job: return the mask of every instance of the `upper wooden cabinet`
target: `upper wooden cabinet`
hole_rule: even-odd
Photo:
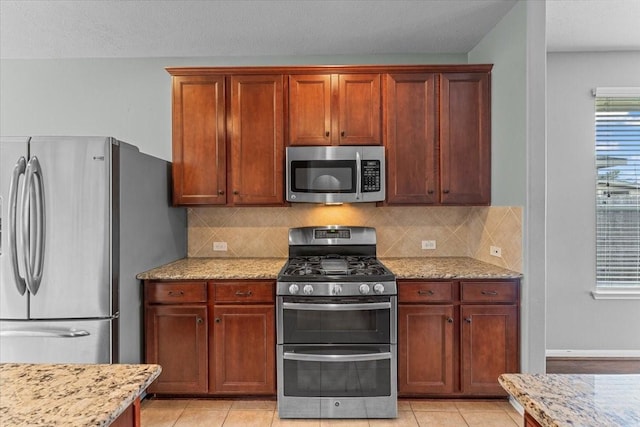
[[[387,203],[395,204],[490,205],[491,150],[490,145],[490,85],[488,72],[468,73],[409,73],[387,74],[386,79],[385,103],[386,121],[386,144],[388,152],[388,170]]]
[[[441,203],[458,205],[465,204],[490,204],[491,180],[490,92],[489,75],[485,73],[447,73],[441,75],[440,159],[441,171]]]
[[[352,74],[323,74],[293,75],[289,76],[289,145],[374,145],[381,144],[381,115],[380,111],[381,95],[380,74],[371,74],[356,73]]]
[[[385,145],[387,154],[386,167],[386,203],[392,205],[489,205],[491,201],[490,64],[451,65],[220,67],[169,68],[173,83],[173,199],[175,205],[284,206],[284,154],[286,145]]]
[[[284,115],[283,75],[237,75],[173,76],[173,172],[174,186],[173,199],[175,205],[276,205],[284,203],[284,184],[283,167],[284,145]]]
[[[173,76],[173,124],[172,165],[173,181],[173,204],[178,205],[217,205],[226,203],[226,192],[225,91],[224,76]]]
[[[284,160],[283,115],[283,76],[279,75],[231,76],[231,123],[229,131],[231,166],[231,186],[232,204],[237,205],[275,205],[284,203],[284,177],[283,172]]]

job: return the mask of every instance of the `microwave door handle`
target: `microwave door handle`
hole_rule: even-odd
[[[356,194],[355,196],[356,200],[360,200],[361,196],[361,163],[360,152],[356,150]]]
[[[354,362],[371,361],[391,359],[392,357],[392,352],[356,354],[348,355],[339,355],[311,354],[305,353],[283,352],[283,359],[288,360],[315,362]]]
[[[16,286],[20,295],[24,295],[26,288],[25,278],[20,275],[18,263],[17,232],[17,216],[18,188],[20,175],[24,174],[26,167],[26,161],[24,157],[20,157],[17,161],[12,173],[9,194],[9,217],[8,232],[9,248],[11,256],[11,263]]]
[[[282,305],[283,309],[314,311],[365,311],[370,310],[391,309],[391,302],[370,303],[356,304],[333,304],[293,303],[285,302]]]

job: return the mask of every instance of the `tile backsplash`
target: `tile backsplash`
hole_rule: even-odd
[[[293,227],[334,224],[343,225],[357,225],[375,227],[377,231],[377,251],[379,257],[427,257],[466,256],[517,271],[522,272],[522,207],[510,206],[468,207],[378,207],[374,204],[355,204],[329,206],[310,204],[295,204],[289,207],[220,207],[188,209],[188,257],[288,257],[288,228]],[[436,240],[436,250],[421,250],[421,240]],[[213,251],[213,242],[227,242],[227,251]],[[501,247],[501,258],[489,255],[490,246]]]

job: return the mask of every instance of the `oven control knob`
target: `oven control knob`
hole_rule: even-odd
[[[313,293],[313,289],[314,290],[312,285],[311,285],[308,284],[303,287],[303,293],[306,295],[310,295]]]
[[[376,294],[381,294],[383,293],[385,289],[383,284],[379,283],[378,283],[376,284],[375,284],[373,289]]]
[[[361,284],[359,288],[359,292],[362,294],[367,294],[370,292],[370,288],[368,284]]]
[[[289,287],[289,293],[292,294],[297,294],[299,291],[299,286],[296,284],[291,284]]]
[[[333,288],[333,295],[339,295],[341,294],[343,289],[342,290],[342,285],[336,284]]]

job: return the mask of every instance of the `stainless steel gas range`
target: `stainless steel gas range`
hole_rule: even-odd
[[[277,354],[278,410],[280,418],[395,418],[397,414],[397,289],[395,277],[376,257],[376,230],[368,227],[321,226],[289,229],[289,259],[279,274],[277,285]]]

